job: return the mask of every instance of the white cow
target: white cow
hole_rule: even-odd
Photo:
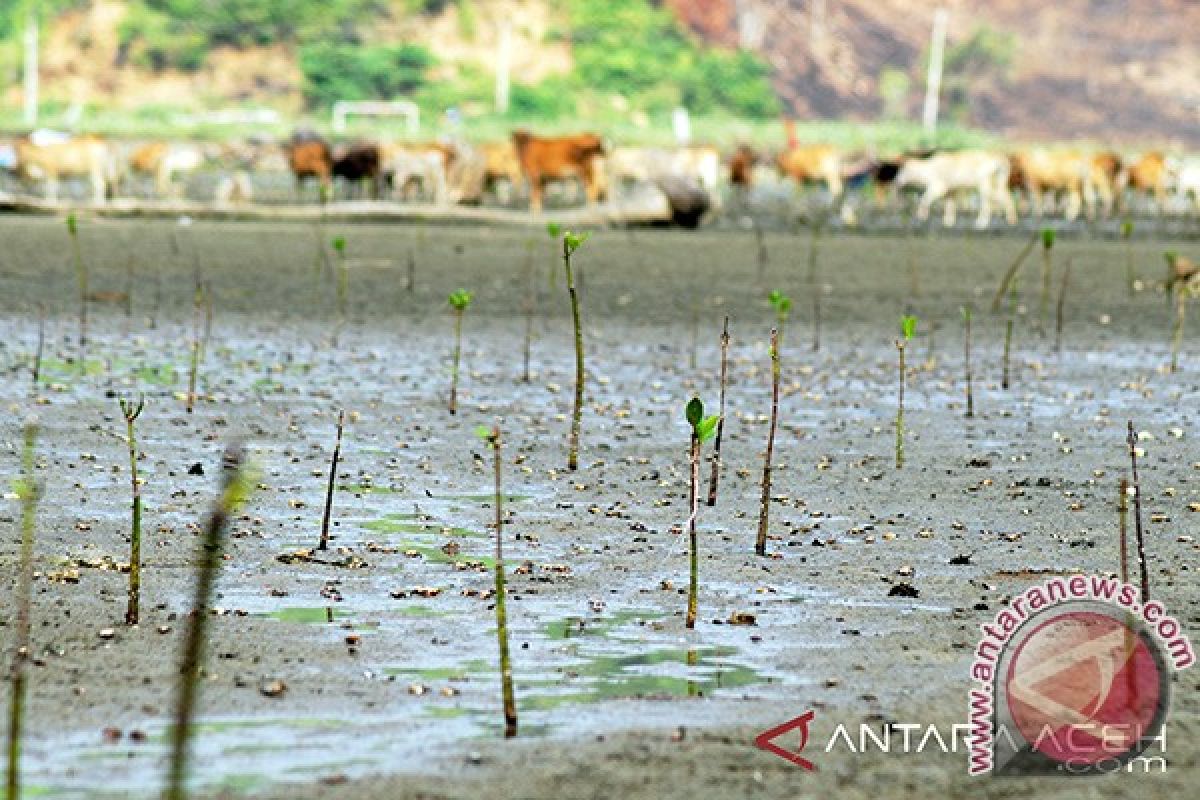
[[[1017,222],[1015,207],[1007,188],[1010,169],[1009,159],[1006,155],[981,151],[936,153],[928,158],[906,160],[896,176],[896,187],[920,186],[924,189],[917,211],[918,218],[923,221],[928,219],[932,205],[945,197],[944,224],[949,227],[955,223],[956,206],[951,195],[965,191],[978,192],[980,208],[975,224],[978,229],[986,228],[992,215],[992,203],[998,203],[1003,210],[1007,221],[1011,225]]]
[[[1200,213],[1200,160],[1188,159],[1181,164],[1175,176],[1175,189],[1179,196],[1185,203],[1190,200],[1194,205],[1195,209]]]

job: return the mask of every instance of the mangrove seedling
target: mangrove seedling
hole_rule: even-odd
[[[82,257],[78,234],[78,226],[76,217],[74,213],[68,213],[66,223],[71,243],[72,255],[79,293],[79,333],[78,337],[79,353],[79,367],[81,371],[85,369],[87,334],[88,290],[89,282],[88,269]]]
[[[1141,582],[1141,601],[1144,606],[1149,600],[1149,579],[1147,567],[1142,520],[1140,482],[1137,467],[1137,459],[1140,451],[1137,446],[1138,438],[1135,432],[1132,420],[1127,420],[1127,443],[1131,466],[1132,483],[1131,487],[1134,503],[1134,516],[1137,552]]]
[[[344,324],[347,316],[348,272],[348,265],[346,257],[346,239],[342,236],[336,236],[330,241],[337,256],[336,305],[340,322]]]
[[[1129,483],[1126,478],[1121,478],[1119,486],[1120,491],[1118,504],[1119,524],[1119,562],[1121,582],[1125,584],[1129,583],[1128,564],[1127,529]]]
[[[502,689],[502,700],[505,723],[505,738],[511,738],[517,735],[518,719],[513,684],[513,674],[509,646],[506,609],[506,585],[502,546],[503,530],[501,455],[501,438],[499,427],[478,426],[475,434],[483,439],[493,451],[494,462],[495,549],[495,605]]]
[[[1134,262],[1132,243],[1132,237],[1134,230],[1134,224],[1132,220],[1127,219],[1122,221],[1120,228],[1120,235],[1124,244],[1126,285],[1128,290],[1131,294],[1136,291],[1137,279]]]
[[[205,284],[198,279],[195,284],[193,316],[193,333],[190,359],[188,388],[186,395],[186,411],[190,415],[193,411],[197,395],[196,388],[199,367],[203,355],[204,345],[203,337],[204,326],[202,321],[206,304],[205,297],[206,291]]]
[[[1039,310],[1038,327],[1044,336],[1046,325],[1053,266],[1052,259],[1052,251],[1056,238],[1055,230],[1048,227],[1041,230],[1040,235],[1042,246],[1042,285],[1039,300]]]
[[[1190,295],[1200,293],[1200,269],[1189,260],[1171,251],[1165,254],[1168,266],[1166,289],[1168,300],[1174,299],[1176,312],[1172,338],[1170,372],[1177,371],[1179,354],[1182,344],[1186,315],[1186,304]]]
[[[725,315],[722,333],[720,339],[720,349],[721,355],[719,377],[719,410],[712,462],[712,467],[707,498],[707,504],[711,507],[716,505],[718,493],[718,486],[721,462],[721,451],[725,410],[725,399],[726,393],[728,352],[730,340],[728,328],[729,316]]]
[[[781,376],[779,345],[779,331],[773,327],[770,334],[769,353],[771,360],[772,401],[767,443],[764,456],[764,463],[761,488],[761,503],[755,547],[756,555],[766,556],[766,546],[769,523],[769,509],[772,473],[773,446],[776,432]]]
[[[895,452],[895,462],[897,470],[902,468],[904,463],[904,398],[906,379],[906,364],[905,359],[906,345],[914,337],[918,321],[916,316],[906,315],[901,318],[901,338],[894,341],[898,352],[898,383],[897,410],[895,422],[896,435]]]
[[[558,252],[559,242],[562,236],[564,230],[561,224],[552,221],[547,223],[546,228],[546,232],[552,243],[551,257],[548,274],[548,280],[551,291],[557,288],[557,263],[559,256]]]
[[[778,290],[772,290],[768,296],[768,301],[775,312],[777,323],[776,328],[778,335],[778,341],[782,343],[785,328],[792,306],[792,299]]]
[[[759,281],[761,282],[765,281],[769,258],[768,251],[763,230],[757,219],[752,218],[752,226],[756,241],[757,265]]]
[[[1035,232],[1010,265],[998,287],[991,305],[992,314],[997,312],[1006,293],[1010,291],[1011,285],[1015,280],[1018,272],[1024,262],[1032,251],[1039,238],[1039,234]]]
[[[20,746],[26,690],[25,666],[30,654],[31,608],[31,592],[33,576],[33,555],[36,507],[40,491],[35,478],[35,443],[37,432],[36,424],[30,422],[25,425],[22,453],[22,475],[14,487],[21,503],[21,541],[15,603],[16,607],[14,640],[15,648],[10,669],[10,694],[7,749],[6,796],[10,800],[18,800],[20,791],[19,763],[20,759]]]
[[[1006,390],[1010,387],[1010,363],[1011,347],[1017,309],[1017,287],[1018,283],[1014,278],[1009,285],[1009,299],[1002,359],[1002,388]]]
[[[139,624],[141,548],[141,527],[142,509],[141,482],[139,478],[137,463],[138,458],[135,425],[136,421],[144,409],[145,399],[143,394],[136,402],[118,396],[118,404],[126,424],[126,438],[129,452],[131,488],[131,543],[128,599],[125,621],[126,625],[135,625]]]
[[[974,417],[973,388],[973,378],[971,364],[971,327],[973,310],[971,304],[960,308],[964,324],[965,381],[966,387],[966,409],[965,416],[969,418]]]
[[[227,526],[236,510],[246,498],[253,484],[240,447],[227,448],[223,458],[221,490],[206,524],[203,540],[199,550],[199,565],[191,613],[187,617],[187,628],[180,660],[180,675],[174,714],[174,724],[170,730],[171,750],[165,800],[185,800],[188,765],[188,749],[210,616],[209,608],[221,561]]]
[[[1061,353],[1062,337],[1064,321],[1065,299],[1066,298],[1072,264],[1073,259],[1069,257],[1065,264],[1060,284],[1058,299],[1056,307],[1055,334],[1055,349],[1056,353]]]
[[[42,357],[43,356],[45,336],[45,305],[39,302],[38,307],[38,329],[37,340],[31,368],[31,391],[36,392],[40,377]]]
[[[686,628],[694,629],[697,615],[698,599],[698,543],[696,526],[699,498],[699,476],[701,449],[702,443],[714,435],[719,424],[719,414],[705,417],[703,403],[698,397],[693,397],[685,406],[685,416],[691,430],[690,445],[690,513],[688,523],[689,547],[689,589],[686,620]]]
[[[329,536],[329,530],[336,478],[340,455],[345,415],[345,410],[341,409],[338,414],[336,432],[335,446],[333,450],[327,485],[327,490],[319,542],[317,549],[323,551],[327,549]]]
[[[531,381],[530,369],[531,352],[533,333],[533,324],[537,303],[537,290],[535,284],[533,264],[533,253],[534,239],[526,239],[525,256],[523,264],[523,270],[526,295],[523,304],[525,319],[523,347],[523,365],[522,380],[525,384]]]
[[[571,305],[574,335],[576,369],[574,403],[568,450],[568,470],[572,471],[577,470],[585,380],[583,338],[578,298],[572,270],[571,257],[589,238],[588,233],[576,234],[568,231],[563,234],[562,243],[562,252],[568,293]]]
[[[451,415],[457,414],[457,391],[461,350],[462,325],[463,317],[473,298],[472,294],[464,289],[460,288],[449,294],[447,300],[454,313],[454,346],[452,355],[451,382],[448,407]]]

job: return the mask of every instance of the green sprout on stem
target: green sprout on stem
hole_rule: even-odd
[[[502,686],[502,701],[505,720],[505,738],[517,736],[518,720],[513,683],[513,675],[509,645],[506,609],[506,585],[502,546],[503,516],[502,508],[501,437],[499,428],[479,425],[474,433],[492,449],[494,457],[494,502],[496,535],[495,546],[495,605]]]
[[[1052,251],[1056,238],[1056,233],[1054,229],[1048,227],[1041,230],[1040,235],[1042,246],[1042,285],[1039,300],[1039,310],[1038,327],[1042,334],[1045,335],[1046,325],[1046,318],[1050,293],[1053,267],[1052,260]]]
[[[698,544],[696,526],[696,519],[698,514],[700,453],[702,443],[715,435],[720,419],[719,415],[705,416],[703,402],[697,397],[693,397],[685,406],[685,417],[691,430],[690,451],[690,514],[688,522],[689,544],[689,588],[686,621],[686,628],[694,629],[697,615],[698,599]]]
[[[768,302],[775,311],[777,320],[778,339],[781,344],[783,337],[784,329],[792,308],[792,301],[790,297],[777,290],[772,290],[768,296]]]
[[[573,322],[576,369],[574,403],[568,449],[568,470],[573,471],[577,469],[585,379],[583,338],[578,297],[573,274],[571,259],[573,255],[588,239],[590,235],[586,233],[577,234],[566,230],[562,237],[562,253]],[[557,229],[552,222],[548,229]]]
[[[895,455],[896,468],[901,469],[904,464],[904,397],[906,378],[906,369],[905,354],[907,342],[911,341],[916,331],[918,321],[917,317],[910,315],[904,315],[901,319],[901,338],[894,341],[898,351],[898,361],[899,365],[898,382],[897,413],[895,423],[896,434]]]
[[[340,235],[333,238],[331,243],[337,258],[336,304],[339,317],[344,323],[346,318],[347,310],[348,280],[348,266],[346,256],[346,238]]]
[[[142,495],[137,463],[138,457],[135,424],[145,405],[144,395],[140,395],[136,402],[119,397],[118,404],[126,424],[126,434],[130,463],[131,497],[131,543],[128,600],[125,621],[126,625],[137,625],[139,621],[140,591]]]
[[[87,336],[89,278],[87,266],[82,257],[78,234],[78,226],[76,217],[74,213],[69,213],[66,218],[66,224],[71,242],[73,263],[76,274],[79,294],[79,367],[82,372],[85,368]]]
[[[473,294],[461,288],[449,293],[447,300],[455,315],[454,328],[454,345],[452,359],[452,379],[448,405],[450,414],[457,414],[457,390],[461,352],[462,323],[464,314],[472,302]]]

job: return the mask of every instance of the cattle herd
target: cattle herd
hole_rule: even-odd
[[[224,142],[128,141],[42,130],[0,144],[0,165],[17,179],[7,181],[20,192],[39,191],[49,202],[57,202],[65,179],[82,183],[95,205],[139,191],[158,199],[181,198],[192,175],[207,174],[214,178],[207,200],[223,205],[255,202],[255,179],[272,174],[293,176],[288,202],[379,201],[477,205],[487,203],[541,210],[547,191],[556,192],[555,203],[601,203],[638,187],[659,190],[676,220],[692,227],[721,204],[722,196],[744,200],[755,186],[790,181],[800,186],[821,185],[832,207],[850,220],[858,203],[885,206],[899,196],[915,196],[915,217],[924,221],[939,204],[945,224],[952,225],[962,202],[977,210],[976,227],[987,227],[997,218],[1014,225],[1019,214],[1098,218],[1128,211],[1200,211],[1200,158],[1163,153],[1037,146],[998,150],[927,150],[885,154],[800,142],[792,125],[786,123],[787,143],[773,154],[743,144],[724,151],[708,144],[663,148],[614,146],[598,134],[540,136],[523,129],[514,131],[509,140],[471,143],[457,138],[429,142],[359,141],[337,144],[312,131],[298,131],[280,142],[263,137]]]

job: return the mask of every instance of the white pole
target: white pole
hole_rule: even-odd
[[[500,24],[496,68],[496,78],[494,103],[496,112],[502,114],[508,112],[510,96],[510,79],[512,44],[512,21],[506,18]]]
[[[933,23],[931,46],[927,77],[926,93],[923,111],[923,124],[926,132],[931,134],[936,131],[938,113],[940,86],[942,75],[948,12],[943,7],[935,11]]]
[[[24,122],[26,126],[31,127],[37,124],[38,112],[39,71],[38,62],[38,29],[37,8],[33,5],[28,13],[24,39]]]

